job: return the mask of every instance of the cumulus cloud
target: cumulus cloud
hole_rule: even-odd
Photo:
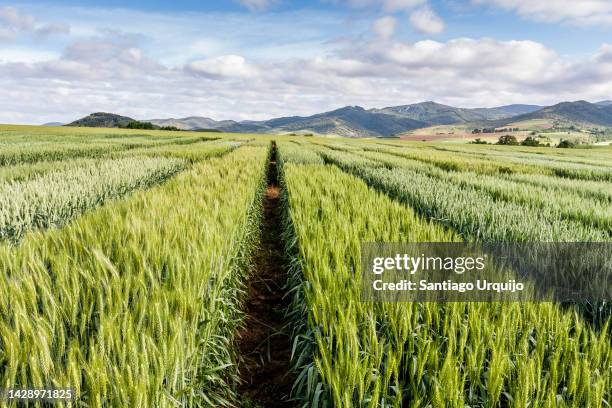
[[[255,67],[247,63],[244,57],[237,55],[226,55],[202,60],[194,61],[186,65],[186,70],[194,75],[199,76],[216,79],[248,78],[256,75],[257,71]]]
[[[43,38],[51,35],[66,34],[70,34],[70,26],[63,23],[57,23],[37,24],[36,19],[31,15],[22,13],[14,7],[10,6],[0,7],[0,41],[8,41],[15,40],[19,34],[23,33],[28,34],[33,34],[39,38]]]
[[[553,103],[563,100],[586,99],[603,99],[612,92],[612,45],[604,45],[593,55],[580,61],[569,60],[541,44],[533,41],[503,41],[461,38],[443,42],[427,40],[412,43],[378,38],[364,44],[352,44],[341,50],[310,59],[290,58],[261,64],[237,55],[221,55],[191,62],[180,68],[172,68],[148,61],[146,54],[124,35],[96,37],[70,46],[60,59],[43,62],[0,64],[0,84],[5,90],[6,106],[0,114],[0,121],[13,121],[32,109],[31,100],[45,99],[45,106],[35,113],[38,122],[70,119],[97,110],[114,111],[142,119],[170,116],[205,115],[220,119],[262,119],[275,116],[314,113],[344,105],[385,106],[431,99],[461,106],[490,106],[518,102]]]
[[[597,25],[612,26],[612,2],[609,0],[548,0],[544,1],[540,0],[471,0],[476,4],[490,5],[514,11],[524,17],[540,21],[551,22],[555,22],[566,21],[574,24],[583,25]]]
[[[394,33],[395,25],[405,16],[388,16],[374,22],[361,20],[359,27],[370,26],[376,35],[362,36],[359,30],[346,35],[346,41],[320,45],[328,37],[317,37],[306,52],[298,37],[279,37],[279,32],[290,31],[285,27],[274,33],[263,33],[257,40],[221,42],[222,25],[200,38],[207,41],[219,41],[219,46],[201,45],[195,51],[166,61],[161,52],[155,57],[155,50],[188,49],[186,38],[126,33],[122,31],[105,30],[76,36],[55,52],[28,58],[20,55],[16,46],[0,55],[0,87],[3,91],[3,104],[0,113],[0,123],[67,121],[94,111],[111,111],[142,119],[161,117],[199,115],[222,119],[264,119],[277,116],[310,114],[347,105],[378,107],[429,100],[460,106],[492,106],[511,103],[554,103],[564,100],[586,99],[593,100],[609,99],[612,94],[612,44],[602,46],[590,55],[566,57],[536,41],[501,41],[485,38],[460,38],[444,41],[425,40],[414,42],[402,41]],[[128,14],[117,26],[126,27],[125,21],[145,21],[153,29],[178,26],[177,17],[156,16],[155,21],[140,13],[138,18]],[[271,26],[270,17],[245,13],[249,22],[260,21],[256,29],[233,23],[242,29],[240,40],[249,32],[262,33],[262,27]],[[264,47],[276,40],[280,51],[262,53],[257,47]],[[144,24],[129,28],[144,33],[151,33]],[[335,29],[339,23],[329,19],[326,23]],[[189,19],[179,21],[189,27]],[[378,10],[382,11],[383,3],[378,1]],[[32,102],[44,100],[44,104]]]
[[[445,25],[442,19],[428,6],[424,6],[414,11],[410,14],[409,19],[412,25],[419,33],[431,35],[438,34],[444,31]]]
[[[43,38],[54,35],[66,35],[70,34],[71,29],[69,25],[64,23],[48,23],[36,28],[35,33],[38,37],[43,37]]]
[[[397,25],[397,21],[394,17],[390,16],[386,16],[381,18],[380,18],[375,21],[372,27],[373,32],[379,37],[384,39],[388,39],[393,36]]]
[[[5,6],[0,8],[0,20],[6,27],[18,30],[29,30],[33,28],[35,23],[34,17],[30,15],[20,13],[15,7]]]

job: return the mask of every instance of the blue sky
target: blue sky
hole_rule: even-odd
[[[310,1],[266,0],[204,1],[117,1],[75,0],[0,2],[0,85],[5,91],[0,97],[0,123],[39,123],[56,120],[67,121],[99,109],[145,118],[199,115],[222,119],[262,119],[283,115],[310,114],[351,104],[371,108],[430,100],[469,107],[519,103],[551,104],[564,100],[589,100],[612,99],[612,2],[605,0],[578,2],[571,0],[340,0]]]

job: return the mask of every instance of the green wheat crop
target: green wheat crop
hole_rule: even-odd
[[[19,247],[0,246],[0,270],[4,271],[0,285],[0,388],[37,387],[71,387],[76,390],[78,406],[119,407],[221,406],[231,404],[236,373],[232,338],[239,323],[243,281],[248,271],[248,255],[254,245],[263,185],[267,148],[244,147],[229,155],[202,162],[163,185],[144,191],[80,217],[64,229],[28,234]]]

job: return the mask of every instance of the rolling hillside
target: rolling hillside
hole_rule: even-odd
[[[176,118],[164,119],[152,119],[146,121],[161,127],[175,126],[174,127],[185,130],[199,129],[212,128],[216,121],[212,119],[204,117],[185,117],[187,118],[174,119]]]
[[[300,133],[333,134],[348,137],[386,137],[412,130],[442,124],[450,124],[508,118],[518,114],[530,113],[541,107],[533,105],[511,105],[493,108],[463,109],[431,102],[424,102],[416,104],[367,110],[358,106],[349,106],[328,112],[305,117],[300,116],[284,117],[263,121],[215,121],[209,118],[195,117],[180,119],[155,119],[147,121],[160,126],[175,126],[184,130],[215,129],[226,132],[249,133]]]
[[[97,112],[75,121],[64,126],[83,127],[102,127],[113,128],[126,127],[130,122],[134,122],[136,120],[129,117],[119,115],[110,113]]]
[[[612,126],[612,104],[602,103],[595,104],[584,101],[578,101],[574,102],[564,102],[548,107],[542,109],[532,113],[517,116],[505,121],[505,123],[517,122],[538,119],[548,119],[561,122],[567,124],[571,124],[583,126],[602,126],[607,127]]]
[[[264,133],[329,134],[347,137],[388,137],[405,133],[413,130],[441,126],[464,125],[468,127],[500,127],[510,124],[535,120],[546,120],[556,124],[595,127],[612,127],[612,102],[608,101],[593,103],[579,101],[561,103],[548,107],[542,107],[534,105],[512,105],[490,108],[480,108],[466,109],[430,102],[367,110],[358,106],[349,106],[327,112],[304,117],[300,116],[283,117],[262,121],[217,121],[211,118],[194,116],[178,119],[159,119],[145,120],[157,126],[172,126],[186,130],[212,129],[224,132],[239,133]],[[67,126],[114,127],[123,127],[135,119],[108,113],[94,113]]]
[[[416,104],[384,108],[379,110],[374,111],[397,115],[428,123],[430,125],[446,125],[499,119],[503,119],[522,114],[530,113],[542,108],[542,107],[534,105],[510,105],[492,108],[480,108],[470,109],[453,107],[430,101]]]

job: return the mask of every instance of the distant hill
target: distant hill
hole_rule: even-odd
[[[388,137],[408,132],[412,130],[443,125],[463,125],[479,127],[498,127],[513,123],[535,119],[545,119],[566,124],[593,126],[612,126],[612,101],[606,101],[591,103],[585,101],[565,102],[547,107],[532,105],[511,105],[489,108],[459,108],[430,101],[421,103],[367,110],[358,106],[350,106],[310,116],[296,116],[276,118],[264,121],[216,121],[210,118],[197,116],[175,119],[154,119],[145,121],[153,124],[154,128],[171,126],[185,130],[202,130],[206,129],[236,133],[266,133],[331,134],[348,137]],[[93,113],[66,126],[115,127],[125,127],[135,119],[109,113]]]
[[[469,122],[481,120],[487,120],[486,116],[472,111],[468,109],[458,108],[429,101],[421,103],[384,108],[379,110],[375,110],[375,112],[390,114],[407,118],[432,125],[445,125]]]
[[[515,104],[491,108],[481,108],[469,109],[474,112],[482,115],[488,120],[493,120],[509,118],[515,116],[524,114],[528,114],[539,110],[543,108],[543,106],[535,105]]]
[[[336,110],[306,117],[297,116],[277,118],[266,121],[245,121],[241,122],[231,121],[215,121],[211,119],[195,117],[182,119],[170,119],[166,120],[154,119],[149,122],[159,125],[170,125],[179,127],[183,129],[196,130],[205,128],[210,129],[215,129],[226,132],[247,133],[302,133],[333,134],[348,137],[358,137],[389,136],[404,131],[426,126],[429,124],[404,117],[366,109],[355,106],[341,108]]]
[[[125,127],[131,122],[135,122],[136,120],[131,118],[110,113],[99,112],[93,113],[85,117],[68,124],[65,126],[82,127],[99,127],[116,128]]]
[[[49,122],[44,124],[41,126],[54,127],[64,126],[64,123],[58,122]]]
[[[596,104],[583,101],[577,101],[573,102],[564,102],[551,106],[543,108],[535,112],[523,115],[516,116],[505,122],[509,123],[535,119],[552,119],[563,123],[580,125],[585,126],[601,126],[608,127],[612,126],[612,104]]]
[[[177,119],[172,118],[168,119],[153,119],[145,121],[158,126],[163,127],[173,126],[177,128],[185,130],[204,129],[210,129],[215,128],[215,124],[220,123],[210,118],[193,116],[194,117],[189,117]]]
[[[541,106],[531,105],[510,105],[492,108],[476,108],[470,109],[453,107],[430,101],[417,104],[389,107],[377,111],[380,112],[401,115],[401,116],[428,123],[430,125],[447,125],[508,118],[514,116],[522,114],[530,113],[542,108]]]
[[[332,111],[307,117],[293,117],[274,119],[258,124],[277,132],[311,132],[319,134],[334,134],[347,137],[390,136],[405,131],[427,126],[427,123],[405,117],[369,110],[356,106],[349,106]]]

